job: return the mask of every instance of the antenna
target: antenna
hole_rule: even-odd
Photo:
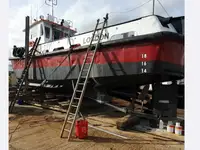
[[[155,0],[153,0],[153,8],[152,13],[154,16],[155,12]]]
[[[45,4],[52,7],[52,17],[54,13],[53,7],[57,5],[57,0],[45,0]]]
[[[33,20],[32,15],[32,4],[31,4],[30,17],[30,24],[32,24],[32,18]]]

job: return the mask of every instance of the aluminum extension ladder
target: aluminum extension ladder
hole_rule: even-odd
[[[74,126],[82,101],[86,88],[89,76],[94,60],[95,55],[97,50],[99,47],[100,43],[104,28],[107,23],[108,18],[108,14],[107,13],[105,18],[104,16],[104,21],[100,23],[100,20],[98,19],[88,48],[79,74],[78,79],[75,86],[73,94],[71,98],[70,103],[68,107],[67,113],[65,117],[63,125],[60,134],[61,139],[63,136],[64,131],[68,132],[68,136],[67,140],[69,141],[74,128]],[[97,43],[96,42],[95,47],[92,48],[92,43],[94,40],[95,34],[97,30],[99,24],[103,24],[101,30]],[[68,122],[70,125],[70,129],[67,129],[66,126]],[[76,105],[72,103],[77,102]],[[69,117],[73,116],[72,117],[72,118]]]
[[[29,52],[28,56],[29,60],[28,61],[26,65],[25,63],[25,67],[22,72],[20,79],[18,81],[15,98],[10,102],[9,109],[11,113],[13,109],[15,104],[18,99],[22,89],[23,84],[27,76],[29,69],[30,66],[32,62],[33,56],[34,56],[40,41],[41,37],[38,38],[40,39],[36,38],[36,39],[33,46]]]

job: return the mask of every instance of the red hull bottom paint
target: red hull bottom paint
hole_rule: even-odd
[[[104,47],[99,50],[96,55],[90,77],[96,80],[103,81],[107,77],[104,81],[113,80],[122,81],[127,79],[125,78],[133,79],[136,75],[138,79],[137,84],[140,84],[152,82],[154,80],[160,80],[177,79],[183,77],[184,55],[183,44],[179,42],[171,40],[161,40],[154,42],[148,42],[141,44],[135,44],[131,43],[118,45],[114,45],[111,47]],[[29,79],[35,82],[39,82],[43,80],[45,75],[46,78],[51,81],[64,81],[73,79],[77,79],[80,69],[79,65],[82,65],[84,58],[85,51],[81,50],[77,51],[71,53],[70,60],[66,58],[68,53],[56,53],[52,55],[48,55],[40,57],[35,57],[34,61],[31,66],[29,70]],[[14,59],[10,61],[12,61],[13,68],[19,78],[24,66],[24,60]],[[60,66],[56,72],[52,77],[48,77],[52,70],[58,66]],[[114,74],[113,71],[115,72],[119,71],[120,68],[121,73]],[[71,73],[70,68],[76,67]],[[145,82],[144,80],[150,80]]]
[[[110,47],[100,49],[100,51],[96,53],[96,58],[95,56],[94,64],[120,63],[132,63],[136,62],[153,61],[161,61],[179,65],[183,66],[184,61],[183,58],[184,57],[183,44],[171,41],[160,41],[160,42],[141,44],[143,45],[134,45],[130,43],[125,45],[118,45]],[[34,66],[32,63],[31,67],[41,68],[56,67],[66,58],[67,52],[65,54],[59,55],[59,53],[54,55],[49,56],[47,55],[43,57],[39,57],[35,59]],[[70,63],[67,58],[61,65],[62,66],[68,66],[81,65],[83,62],[86,51],[80,52],[82,51],[75,51],[77,52],[72,53],[70,57]],[[24,60],[21,60],[18,59],[14,60],[10,60],[12,61],[13,69],[23,69],[24,67]]]

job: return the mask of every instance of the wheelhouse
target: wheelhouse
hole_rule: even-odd
[[[45,20],[44,16],[40,16],[40,19],[35,21],[34,23],[30,25],[29,44],[30,47],[34,46],[33,45],[33,43],[37,37],[41,37],[41,41],[40,42],[41,44],[51,42],[65,38],[69,36],[72,36],[77,32],[75,28],[74,30],[72,27],[73,25],[71,21],[69,20],[59,19],[53,16],[49,15],[48,14]]]

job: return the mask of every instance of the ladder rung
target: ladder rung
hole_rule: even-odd
[[[84,83],[77,83],[80,85],[84,85]]]
[[[88,58],[87,56],[86,61],[87,62],[92,62],[92,58]]]
[[[74,122],[67,120],[67,122],[72,124]]]
[[[73,113],[69,112],[70,115],[76,115]]]
[[[87,74],[83,75],[81,75],[81,79],[86,79]],[[84,73],[86,73],[85,71]],[[85,82],[85,81],[84,80],[84,82]]]
[[[91,64],[91,62],[85,62],[86,66],[87,65]]]
[[[77,108],[79,106],[75,105],[70,105],[73,107]]]
[[[87,56],[86,60],[87,60],[90,61],[88,60],[92,61],[92,57],[94,56]]]
[[[90,62],[91,63],[92,62],[92,58],[86,58],[86,59],[85,63]]]
[[[89,65],[85,66],[84,65],[84,69],[89,69]]]
[[[94,54],[94,52],[93,51],[89,51],[87,55],[88,56],[93,56]],[[94,45],[89,48],[91,49],[93,47],[95,47],[95,45]]]
[[[74,97],[74,99],[79,99],[81,98]]]
[[[82,75],[81,78],[84,79],[87,77]]]
[[[82,90],[76,90],[76,92],[82,92]]]
[[[89,61],[91,62],[87,61],[86,60],[85,64],[89,65],[93,62]]]
[[[83,69],[84,72],[89,70],[87,69]]]
[[[94,55],[95,54],[91,51],[93,53],[88,53],[87,57],[88,55],[89,57]]]
[[[92,61],[92,57],[89,57],[89,55],[86,59],[86,61]]]
[[[63,130],[69,132],[71,131],[67,129],[66,129]]]
[[[82,67],[84,68],[82,69],[86,71],[89,70],[89,64],[86,68],[86,66]],[[89,62],[85,62],[85,64],[87,63]]]
[[[89,65],[87,65],[85,66],[84,64],[84,68],[89,68]]]
[[[88,55],[86,58],[86,59],[89,58],[91,59],[93,56],[94,55]]]

